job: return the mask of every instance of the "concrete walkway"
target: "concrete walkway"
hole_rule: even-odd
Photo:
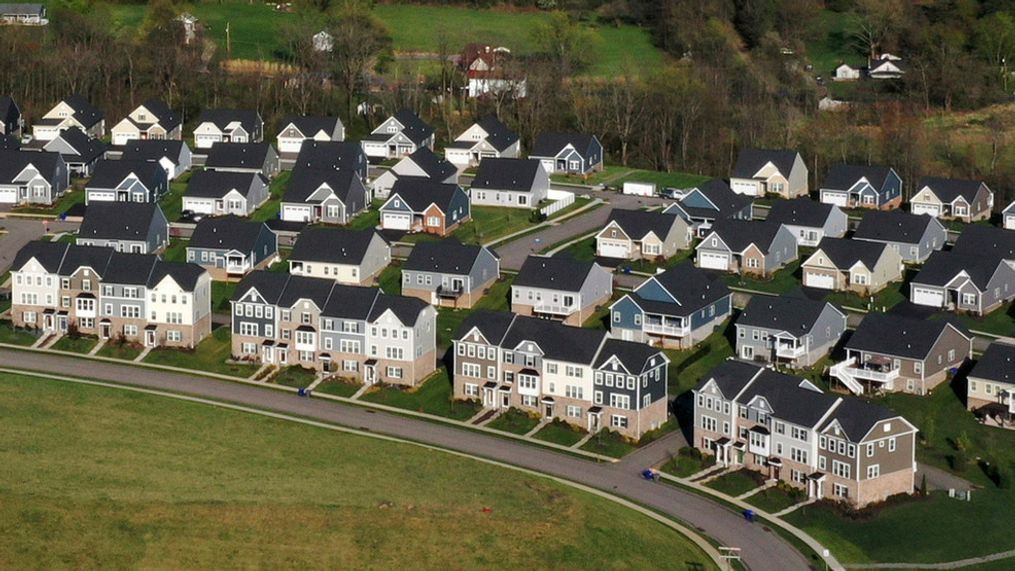
[[[55,334],[49,337],[42,345],[38,345],[39,348],[45,349],[49,349],[63,337],[63,335]],[[34,344],[33,347],[37,347]]]
[[[742,500],[752,496],[765,490],[777,485],[777,480],[769,480],[763,485],[754,489],[748,491],[735,497],[738,499]]]
[[[326,377],[323,373],[318,373],[314,381],[308,386],[306,388],[307,391],[311,391],[314,389],[324,381]]]
[[[93,356],[97,354],[107,343],[109,339],[100,339],[98,343],[87,353],[89,356]]]
[[[262,366],[257,369],[254,373],[247,377],[247,380],[253,381],[259,378],[262,373],[272,365],[269,364],[262,364]]]
[[[530,438],[536,433],[543,428],[549,423],[542,419],[539,423],[529,431],[523,435],[526,438]]]
[[[803,502],[797,503],[771,515],[775,517],[781,517],[807,505],[815,503],[818,499],[813,498]]]
[[[368,391],[371,386],[372,385],[364,384],[350,397],[353,400],[359,399],[360,397]]]
[[[969,558],[951,562],[930,564],[926,563],[883,563],[861,564],[851,564],[845,565],[847,569],[930,569],[938,570],[957,569],[1011,558],[1015,557],[1015,550],[1007,551],[984,556]],[[1015,568],[1015,563],[1013,563],[1009,568]]]
[[[40,348],[43,344],[49,342],[50,338],[56,336],[46,335],[42,335],[36,339],[31,346],[33,348]]]
[[[596,433],[588,433],[582,438],[577,442],[570,447],[574,449],[579,449],[587,443]]]
[[[137,357],[133,359],[133,362],[142,362],[147,355],[152,351],[152,347],[148,346],[150,347],[145,347],[142,351]]]

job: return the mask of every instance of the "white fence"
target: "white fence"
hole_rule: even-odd
[[[547,217],[573,204],[575,200],[575,194],[572,192],[553,189],[549,189],[547,198],[553,202],[541,208],[540,212]]]

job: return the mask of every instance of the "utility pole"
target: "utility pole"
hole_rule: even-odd
[[[226,34],[227,57],[231,60],[231,41],[230,28],[230,24],[228,21],[225,28]]]

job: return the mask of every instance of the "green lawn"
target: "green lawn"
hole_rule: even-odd
[[[533,435],[534,438],[541,440],[558,444],[565,446],[571,446],[575,444],[585,436],[585,432],[581,431],[574,427],[558,419],[555,419]]]
[[[669,377],[669,392],[671,396],[678,396],[692,389],[703,376],[728,358],[734,355],[734,350],[725,334],[732,326],[733,320],[728,320],[719,327],[719,331],[715,332],[694,348],[685,350],[666,349],[664,351],[671,360],[668,371]]]
[[[385,293],[398,296],[401,292],[401,262],[396,260],[381,271],[377,278],[378,285]]]
[[[270,183],[269,191],[270,193],[268,200],[259,207],[250,217],[252,220],[264,222],[276,219],[280,211],[280,202],[292,173],[289,171],[281,171]]]
[[[607,430],[602,430],[597,433],[587,442],[581,448],[582,450],[616,458],[620,458],[638,448],[624,438],[618,433]]]
[[[585,177],[565,175],[553,175],[553,180],[560,182],[591,185],[606,184],[610,186],[620,188],[624,182],[635,182],[654,183],[659,191],[666,187],[685,188],[693,186],[709,179],[711,177],[689,173],[655,171],[626,167],[618,165],[606,165],[602,171]]]
[[[908,280],[900,282],[891,283],[873,296],[873,310],[878,311],[887,310],[907,300],[909,289]],[[848,307],[866,310],[871,310],[871,297],[864,297],[851,292],[832,292],[824,297],[825,300],[843,307]]]
[[[801,286],[800,266],[805,259],[801,257],[777,271],[770,277],[766,278],[758,276],[732,274],[728,273],[723,274],[723,278],[729,286],[765,292],[782,294]]]
[[[763,484],[763,478],[759,473],[744,469],[741,469],[721,476],[707,483],[707,486],[731,496],[735,497],[754,489]]]
[[[363,230],[376,228],[379,224],[380,218],[379,207],[383,204],[384,200],[375,200],[367,209],[351,220],[347,227],[354,230]]]
[[[163,253],[161,258],[167,261],[180,262],[186,262],[186,249],[189,243],[189,240],[177,238],[170,241],[169,245]]]
[[[518,409],[510,408],[495,419],[487,424],[486,427],[510,433],[523,435],[527,433],[537,425],[539,421],[528,413]]]
[[[617,267],[628,268],[633,272],[654,273],[660,268],[667,269],[693,257],[694,252],[693,247],[680,251],[675,255],[660,262],[653,260],[642,259],[634,261],[622,261]],[[584,261],[592,261],[596,259],[596,236],[592,236],[573,243],[559,252]],[[559,244],[550,246],[543,250],[544,253],[559,246]]]
[[[5,320],[0,320],[0,343],[4,343],[23,346],[30,346],[39,338],[27,329],[14,328],[11,321]]]
[[[948,312],[939,312],[932,315],[931,319],[956,319],[968,329],[1003,336],[1015,336],[1015,304],[1009,303],[982,317],[966,314],[959,314]]]
[[[816,39],[807,44],[807,57],[813,66],[815,75],[820,75],[830,83],[835,67],[844,62],[854,66],[862,66],[867,62],[862,52],[856,49],[854,40],[850,37],[848,15],[844,13],[827,10],[823,10],[816,23],[820,33],[815,35]]]
[[[475,303],[472,309],[461,309],[439,308],[437,319],[437,341],[439,349],[445,349],[451,345],[451,340],[461,323],[474,311],[481,309],[497,311],[510,311],[510,305],[509,298],[512,279],[503,277],[495,281],[484,296]]]
[[[132,361],[140,355],[142,351],[141,347],[135,344],[127,343],[118,343],[111,340],[104,345],[95,355],[123,360]]]
[[[454,231],[453,235],[464,243],[477,244],[487,243],[498,238],[538,225],[531,219],[532,211],[521,208],[508,208],[476,206],[471,209],[472,220]]]
[[[68,335],[63,335],[51,348],[55,350],[86,354],[98,343],[98,338],[87,336],[82,336],[72,337]]]
[[[64,194],[54,205],[46,207],[33,206],[25,207],[16,207],[13,212],[24,214],[36,214],[58,216],[78,204],[83,204],[85,199],[85,194],[83,188],[76,188]]]
[[[279,371],[272,381],[279,385],[297,388],[304,388],[310,385],[315,379],[316,375],[316,371],[297,366],[289,366]]]
[[[160,206],[168,221],[172,222],[179,220],[182,212],[182,198],[185,192],[188,182],[191,178],[192,172],[188,171],[170,183],[169,187],[169,191],[160,201]]]
[[[699,450],[688,447],[685,447],[680,449],[676,455],[671,458],[667,463],[662,466],[662,471],[679,477],[689,477],[700,472],[706,468],[714,465],[714,456],[708,455],[703,455]]]
[[[353,396],[363,385],[345,381],[339,378],[332,377],[324,381],[314,389],[314,393],[321,393],[348,398]]]
[[[452,401],[452,386],[446,370],[442,368],[422,385],[413,390],[384,386],[374,388],[367,392],[360,398],[365,401],[373,402],[399,408],[441,416],[459,420],[467,420],[476,414],[480,407],[477,403],[470,401]]]
[[[714,569],[705,556],[687,538],[627,508],[545,479],[437,451],[146,394],[7,375],[0,377],[0,404],[6,423],[0,434],[0,460],[5,470],[0,516],[5,567],[12,568],[333,568],[577,568],[586,566],[589,553],[596,553],[597,564],[610,568],[659,569]],[[400,475],[379,486],[377,476]]]
[[[752,495],[744,500],[757,508],[770,513],[776,513],[797,503],[806,499],[806,494],[798,489],[782,485],[777,485]]]
[[[231,357],[230,331],[228,326],[221,326],[214,330],[211,335],[202,340],[194,350],[190,350],[161,347],[155,348],[145,357],[144,362],[209,372],[225,375],[244,378],[253,374],[258,367],[251,364],[229,363],[225,361]]]
[[[614,180],[618,180],[625,175],[636,170],[631,168],[618,165],[604,165],[602,170],[585,176],[558,174],[551,175],[551,179],[556,182],[590,185],[592,186],[605,183],[610,183]]]
[[[214,313],[230,314],[231,310],[230,300],[233,295],[238,284],[237,282],[233,282],[213,281],[211,287],[211,308]]]

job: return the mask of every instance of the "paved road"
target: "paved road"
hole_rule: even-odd
[[[31,241],[42,237],[45,233],[47,226],[50,232],[58,232],[73,231],[78,229],[79,223],[64,222],[52,220],[48,220],[48,225],[44,225],[41,219],[29,219],[5,218],[0,220],[0,229],[6,230],[7,234],[0,234],[0,274],[6,272],[12,263],[18,251],[26,244]]]
[[[84,377],[200,396],[303,417],[426,443],[520,466],[614,493],[677,518],[726,545],[740,547],[744,561],[754,571],[781,571],[807,568],[807,562],[801,554],[778,536],[701,496],[668,485],[644,481],[638,473],[645,466],[633,464],[638,459],[662,458],[681,442],[679,437],[671,437],[638,453],[638,457],[615,464],[601,464],[528,445],[444,425],[317,399],[308,399],[267,389],[169,372],[48,354],[0,349],[0,365],[60,375]]]

